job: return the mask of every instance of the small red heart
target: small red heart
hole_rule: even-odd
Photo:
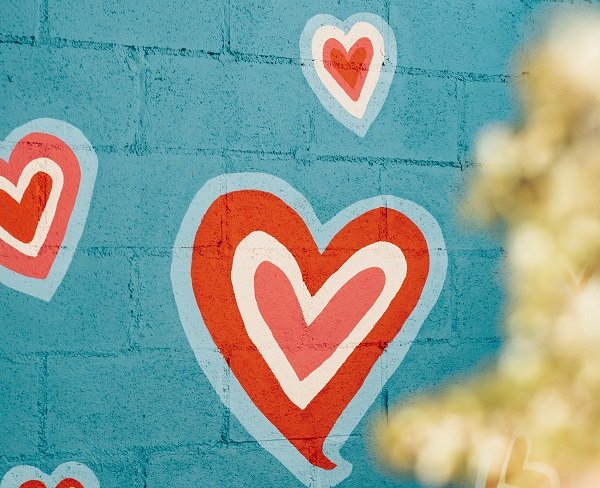
[[[69,220],[74,207],[81,179],[80,167],[76,156],[69,146],[57,137],[42,133],[31,133],[24,137],[15,145],[8,162],[0,160],[0,265],[31,278],[42,279],[46,278],[63,242]],[[34,246],[34,238],[41,238],[38,247]],[[51,171],[44,168],[49,165],[53,168],[54,174],[50,175]]]
[[[190,272],[193,292],[204,323],[235,377],[257,408],[298,450],[310,463],[324,469],[332,469],[336,466],[323,452],[324,442],[338,419],[364,383],[367,376],[388,345],[397,335],[417,305],[429,273],[430,258],[426,239],[416,223],[397,210],[382,207],[370,210],[350,221],[334,236],[323,252],[319,250],[311,233],[303,219],[290,206],[273,194],[257,190],[244,190],[227,193],[217,198],[207,210],[195,234]],[[378,243],[388,243],[401,250],[406,260],[406,278],[360,346],[355,348],[323,388],[319,390],[304,408],[300,408],[286,393],[255,342],[250,337],[237,301],[232,280],[236,252],[246,238],[256,232],[273,237],[291,254],[301,272],[301,278],[311,295],[316,295],[331,277],[359,251]],[[369,268],[366,275],[357,275],[339,288],[334,300],[323,311],[325,318],[320,317],[314,333],[307,330],[286,275],[271,266],[266,266],[254,278],[260,289],[256,297],[279,345],[287,349],[299,348],[294,354],[287,350],[287,356],[301,377],[327,358],[331,351],[327,349],[304,358],[304,353],[324,337],[334,343],[347,336],[360,314],[379,292],[378,272]],[[335,316],[340,312],[348,322],[337,331],[322,330],[336,324]],[[364,285],[368,290],[364,297],[357,296],[357,289]],[[354,296],[355,313],[345,310],[351,300]]]
[[[324,66],[351,99],[356,102],[360,97],[368,72],[373,56],[373,45],[371,41],[368,37],[363,37],[356,41],[348,52],[344,47],[337,39],[331,38],[326,41],[323,46],[323,54]]]
[[[62,480],[57,484],[55,488],[85,488],[79,481],[71,478],[67,478]],[[48,488],[44,483],[38,480],[31,480],[22,484],[19,488]]]

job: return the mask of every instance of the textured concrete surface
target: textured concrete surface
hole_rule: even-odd
[[[341,452],[355,467],[341,487],[420,486],[414,479],[389,477],[371,460],[369,418],[404,400],[409,394],[456,380],[493,356],[500,343],[497,326],[503,299],[501,285],[504,256],[499,237],[481,233],[463,222],[455,212],[472,172],[472,138],[486,122],[515,115],[510,58],[540,27],[540,20],[556,9],[572,9],[571,2],[504,0],[352,0],[295,2],[279,0],[190,0],[141,2],[134,0],[0,0],[0,104],[2,137],[18,126],[37,117],[57,117],[79,127],[96,148],[99,161],[98,179],[85,231],[65,279],[50,304],[0,286],[0,476],[17,464],[32,464],[49,472],[62,462],[77,460],[93,468],[104,487],[237,486],[299,486],[298,481],[246,433],[222,404],[197,365],[180,325],[169,278],[171,248],[182,218],[195,192],[211,177],[227,172],[264,171],[283,178],[305,195],[323,221],[355,201],[386,192],[419,202],[439,221],[448,245],[450,268],[442,295],[406,358]],[[409,39],[399,52],[398,67],[386,104],[363,140],[334,120],[318,102],[301,73],[297,40],[308,18],[320,12],[344,18],[361,10],[377,13]]]

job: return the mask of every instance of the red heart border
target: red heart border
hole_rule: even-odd
[[[50,229],[47,239],[47,245],[41,251],[37,258],[27,259],[23,254],[19,266],[8,266],[0,264],[0,283],[22,292],[47,301],[51,299],[66,274],[82,234],[87,218],[96,178],[98,163],[96,155],[92,145],[79,129],[65,122],[54,119],[44,118],[33,120],[13,130],[4,141],[0,142],[0,162],[2,174],[12,174],[19,169],[6,169],[14,163],[12,155],[16,150],[18,166],[27,161],[19,161],[23,155],[51,156],[59,159],[60,154],[67,154],[71,165],[79,165],[80,177],[78,190],[71,186],[62,190],[73,204],[69,215]],[[2,253],[14,256],[9,249],[2,248]]]
[[[27,256],[0,239],[0,265],[5,267],[25,276],[36,279],[45,279],[48,275],[56,257],[60,251],[71,215],[74,208],[81,180],[81,172],[76,155],[64,141],[57,137],[50,134],[38,132],[32,132],[20,139],[13,148],[7,162],[0,159],[0,176],[16,186],[23,171],[31,161],[41,158],[47,158],[57,164],[64,178],[64,184],[60,192],[57,208],[45,240],[37,256]]]
[[[359,389],[375,363],[387,346],[399,332],[418,302],[429,272],[429,254],[424,237],[414,222],[395,209],[379,207],[357,216],[336,233],[321,253],[309,230],[298,214],[282,200],[271,193],[257,190],[244,190],[227,193],[216,199],[204,215],[196,233],[191,269],[194,292],[203,321],[234,375],[257,407],[306,458],[312,464],[323,469],[332,469],[336,466],[323,453],[323,444],[340,415]],[[375,326],[359,346],[354,350],[329,382],[303,410],[296,406],[284,392],[272,371],[248,334],[238,308],[231,280],[234,255],[239,243],[253,231],[262,231],[276,239],[290,251],[301,269],[304,281],[312,295],[358,250],[380,241],[388,242],[401,249],[407,261],[407,275],[399,291]],[[224,222],[227,227],[225,237],[222,226]]]

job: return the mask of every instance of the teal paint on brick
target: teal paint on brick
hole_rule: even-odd
[[[146,139],[150,145],[158,147],[195,149],[242,150],[273,152],[286,152],[300,146],[305,148],[309,139],[308,129],[309,119],[305,97],[289,97],[289,93],[302,93],[308,90],[301,72],[298,66],[264,63],[228,63],[212,59],[181,57],[152,56],[148,60],[150,67],[148,75],[147,108],[143,122]]]
[[[597,7],[599,4],[598,0],[566,0],[556,1],[530,0],[533,13],[528,19],[526,30],[525,39],[529,41],[534,41],[542,34],[549,23],[560,17],[569,16],[582,13],[588,9]]]
[[[95,187],[95,197],[89,211],[86,231],[82,236],[79,247],[87,252],[99,252],[129,256],[133,254],[132,248],[143,246],[147,239],[140,237],[139,230],[147,228],[144,217],[145,191],[147,167],[147,160],[128,151],[124,152],[105,152],[98,152],[99,169]],[[98,198],[97,195],[110,195],[110,198]],[[114,218],[115,212],[119,214],[119,219]]]
[[[506,278],[506,257],[499,252],[493,252],[484,253],[475,251],[459,253],[452,259],[454,268],[461,271],[452,274],[456,280],[454,287],[456,291],[455,306],[457,311],[455,328],[459,336],[467,339],[478,338],[496,338],[500,333],[498,325],[503,318],[501,311],[505,298],[504,286]]]
[[[500,241],[472,224],[465,221],[457,210],[464,201],[467,185],[473,170],[462,171],[455,167],[437,164],[420,165],[405,163],[403,164],[385,164],[381,176],[381,183],[382,193],[386,194],[401,191],[405,198],[417,201],[424,195],[428,195],[424,207],[439,221],[444,223],[442,227],[447,247],[451,251],[459,249],[497,249],[500,245]]]
[[[521,48],[525,21],[528,10],[523,0],[477,0],[473,1],[457,0],[442,2],[435,0],[425,0],[417,2],[410,0],[392,0],[390,4],[390,26],[396,30],[405,30],[409,31],[410,47],[410,56],[406,64],[414,68],[494,75],[511,74],[510,61],[513,53]]]
[[[251,486],[272,486],[303,487],[301,483],[293,478],[281,464],[274,462],[272,456],[254,443],[248,444],[233,444],[213,449],[200,449],[195,453],[160,453],[152,456],[150,460],[147,479],[147,488],[162,488],[168,486],[193,486],[201,481],[203,487],[212,488],[220,488],[226,486],[230,488],[245,488]]]
[[[1,5],[2,11],[2,15],[0,15],[0,35],[5,35],[29,37],[35,37],[38,33],[40,14],[40,0],[3,0]]]
[[[467,82],[465,90],[465,113],[464,138],[464,159],[470,162],[474,161],[476,148],[475,143],[476,139],[489,124],[497,124],[506,123],[516,118],[515,101],[517,96],[516,87],[507,83],[499,82]]]
[[[80,249],[75,255],[70,270],[50,303],[16,292],[3,291],[3,305],[0,309],[0,322],[4,336],[0,344],[0,352],[8,354],[12,352],[27,353],[67,352],[108,353],[125,350],[128,346],[127,330],[133,327],[134,320],[131,313],[133,303],[128,289],[132,271],[131,265],[125,256],[105,256],[92,250],[86,252]]]
[[[314,116],[315,134],[311,149],[316,155],[343,156],[374,158],[380,157],[387,158],[452,162],[457,161],[458,109],[455,81],[450,78],[429,77],[397,74],[394,79],[387,99],[379,115],[360,144],[356,140],[355,136],[315,103]],[[315,101],[316,97],[309,91],[304,99],[308,101]]]
[[[137,90],[136,73],[126,66],[125,50],[88,50],[71,47],[60,47],[34,46],[4,43],[0,47],[0,65],[3,71],[0,77],[0,112],[3,116],[2,139],[14,128],[36,118],[54,118],[67,121],[82,131],[94,146],[103,145],[123,146],[133,142],[136,124],[135,120],[139,94]]]
[[[39,430],[38,407],[40,385],[39,384],[39,365],[35,359],[23,360],[11,360],[0,357],[0,408],[3,432],[0,438],[0,450],[1,456],[17,457],[35,455],[38,451],[39,445],[38,428]]]
[[[386,387],[388,394],[390,408],[417,393],[439,389],[444,384],[451,379],[454,383],[464,381],[468,374],[489,363],[500,346],[500,342],[496,338],[483,341],[464,341],[418,342],[410,349],[405,360],[388,383]]]
[[[308,19],[318,14],[326,13],[342,20],[358,12],[369,12],[380,16],[385,19],[387,15],[387,8],[385,0],[347,0],[340,2],[333,0],[307,0],[300,2],[284,2],[276,0],[233,0],[230,6],[231,49],[236,52],[261,56],[275,56],[296,59],[300,56],[298,47],[300,35]]]
[[[48,414],[47,429],[48,445],[55,451],[85,451],[94,449],[135,448],[153,448],[164,445],[219,444],[223,408],[203,375],[198,373],[191,351],[148,352],[114,357],[76,357],[50,358],[48,365]]]
[[[55,37],[83,41],[92,41],[102,43],[109,43],[219,52],[222,47],[222,28],[224,20],[224,8],[220,2],[200,2],[192,0],[171,2],[148,2],[136,0],[97,0],[83,2],[79,0],[47,0],[51,35]]]

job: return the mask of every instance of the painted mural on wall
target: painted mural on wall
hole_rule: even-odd
[[[201,187],[186,212],[172,251],[171,283],[181,322],[196,360],[218,395],[255,440],[307,486],[334,486],[348,477],[353,467],[339,452],[405,356],[441,292],[447,269],[446,247],[440,227],[432,215],[418,204],[394,195],[379,195],[352,204],[327,222],[320,222],[310,202],[286,181],[264,173],[235,173],[218,176]],[[93,146],[79,130],[65,122],[38,118],[14,130],[0,146],[0,282],[21,292],[50,301],[67,272],[81,236],[89,209],[98,166]],[[394,34],[383,18],[363,12],[342,21],[326,14],[310,18],[300,38],[303,74],[322,105],[339,122],[360,137],[364,137],[383,106],[396,70],[396,42]],[[16,466],[3,477],[0,488],[99,488],[99,481],[91,470],[78,462],[62,464],[49,476],[33,466]]]
[[[334,486],[350,474],[351,467],[338,452],[403,357],[437,299],[445,277],[447,262],[444,242],[438,224],[421,206],[393,196],[381,196],[355,203],[324,224],[320,223],[306,199],[284,181],[267,174],[228,174],[209,181],[196,195],[183,221],[175,246],[171,275],[180,316],[189,341],[199,363],[215,389],[246,429],[308,487],[314,485],[316,471],[321,486]],[[221,372],[225,366],[231,370],[231,383],[224,383]]]
[[[0,282],[17,290],[47,300],[51,298],[62,280],[68,268],[83,230],[89,207],[97,170],[97,159],[91,144],[79,130],[67,123],[52,119],[36,119],[14,130],[0,145]]]
[[[329,15],[321,14],[310,19],[303,30],[300,40],[300,50],[303,72],[309,84],[325,108],[341,123],[363,138],[385,102],[396,69],[396,41],[393,31],[385,21],[376,15],[368,13],[358,13],[343,21]]]

